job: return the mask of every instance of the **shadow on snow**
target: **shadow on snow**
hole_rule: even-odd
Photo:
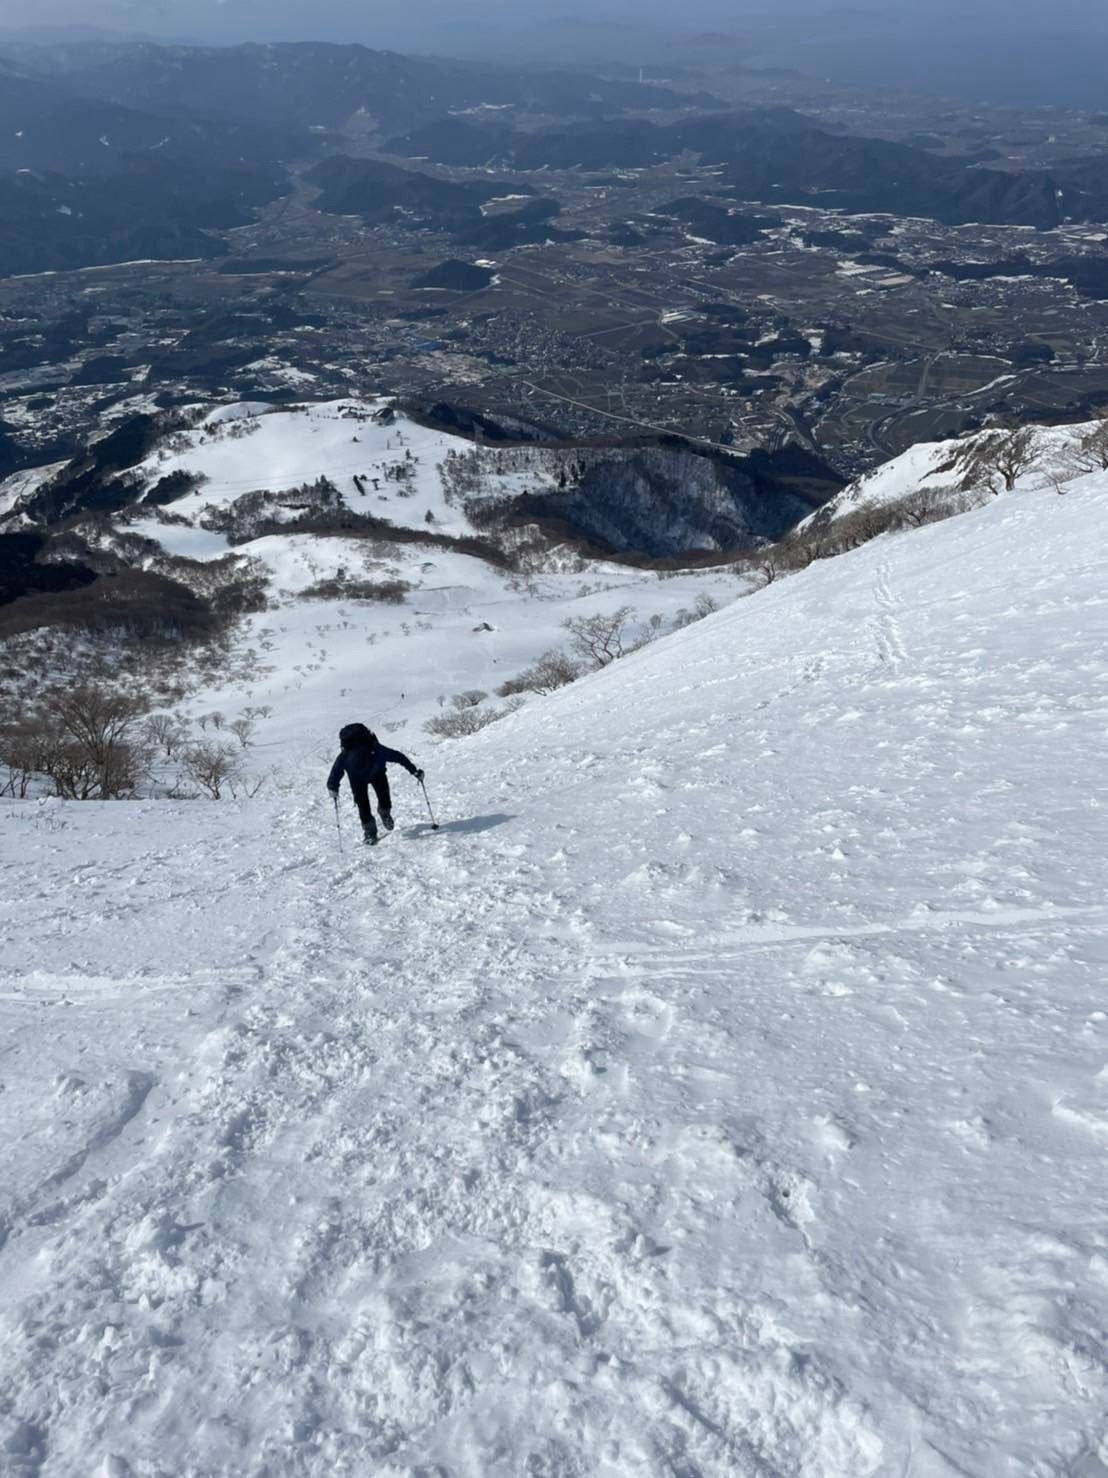
[[[496,813],[439,823],[438,832],[467,833],[476,833],[486,831],[505,824],[516,818],[513,814]],[[422,823],[405,830],[405,835],[412,838],[432,834],[433,829],[429,823]]]

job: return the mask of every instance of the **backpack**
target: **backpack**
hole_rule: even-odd
[[[378,742],[376,737],[362,722],[345,725],[340,731],[339,736],[340,744],[343,750],[376,746]]]

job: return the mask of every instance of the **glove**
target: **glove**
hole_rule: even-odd
[[[425,779],[425,774],[424,770],[418,768],[414,770],[414,778],[421,782]]]
[[[339,787],[327,786],[328,794],[333,798],[337,798],[339,794]]]

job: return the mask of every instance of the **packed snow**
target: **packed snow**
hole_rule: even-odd
[[[466,739],[434,749],[407,733],[443,825],[432,832],[416,785],[396,775],[397,830],[372,852],[357,846],[346,794],[340,835],[323,783],[341,718],[380,719],[374,684],[342,697],[347,668],[314,672],[272,726],[281,790],[250,803],[4,803],[1,1128],[8,1151],[0,1204],[0,1467],[16,1475],[521,1475],[849,1475],[1100,1477],[1107,1471],[1107,1022],[1108,479],[1087,477],[1065,497],[1029,488],[970,513],[818,563]],[[469,649],[459,626],[409,650],[412,677]]]

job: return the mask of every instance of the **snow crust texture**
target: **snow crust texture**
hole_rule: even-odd
[[[451,1475],[590,1475],[1098,1476],[1106,1473],[1108,888],[1105,743],[1108,732],[1108,488],[1092,479],[1064,498],[1032,492],[812,567],[440,752],[427,780],[445,824],[431,833],[415,786],[397,777],[397,831],[372,853],[339,844],[321,772],[299,769],[280,798],[250,803],[9,804],[3,816],[0,1275],[0,1470],[15,1475]]]

